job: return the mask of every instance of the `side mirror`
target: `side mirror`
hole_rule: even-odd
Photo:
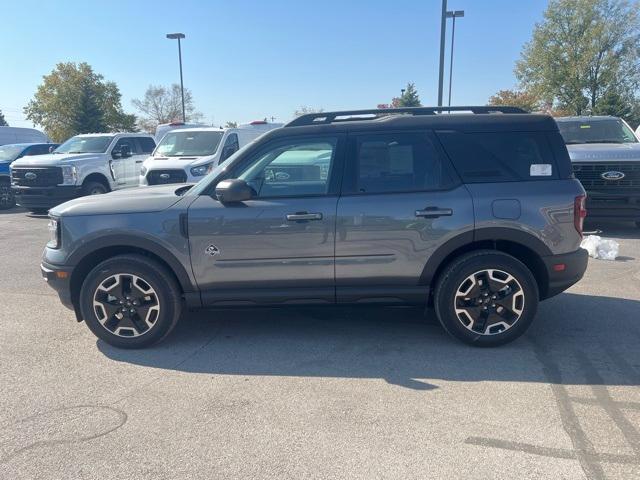
[[[132,152],[131,151],[130,146],[125,144],[126,145],[120,145],[122,146],[118,149],[114,149],[112,152],[112,156],[114,159],[121,158],[128,158],[132,156]]]
[[[254,197],[255,193],[252,187],[249,186],[244,180],[238,179],[227,179],[229,180],[224,180],[218,183],[215,190],[216,198],[222,203],[235,203],[247,201]]]
[[[48,153],[52,153],[54,151],[56,147],[52,146],[51,145],[48,149]]]

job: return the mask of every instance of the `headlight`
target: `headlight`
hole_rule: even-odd
[[[50,218],[48,223],[49,237],[49,241],[47,245],[49,248],[56,249],[60,247],[60,224],[58,219]]]
[[[140,174],[141,176],[145,176],[148,170],[148,169],[143,165],[140,170]]]
[[[77,180],[77,170],[75,166],[70,166],[66,165],[61,167],[63,176],[63,185],[75,185]]]
[[[210,163],[206,164],[191,168],[191,174],[194,176],[203,176],[207,174],[211,171],[213,167],[213,163]]]

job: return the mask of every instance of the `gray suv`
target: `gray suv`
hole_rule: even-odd
[[[525,332],[535,316],[539,301],[560,293],[583,277],[587,264],[587,252],[580,248],[586,191],[573,176],[568,153],[554,119],[545,115],[532,115],[511,107],[455,107],[348,111],[304,115],[250,143],[195,185],[148,187],[73,200],[50,210],[50,239],[43,256],[41,272],[63,301],[101,339],[120,348],[148,347],[168,335],[184,309],[268,305],[403,304],[432,305],[443,327],[456,338],[477,346],[496,346],[513,340]]]

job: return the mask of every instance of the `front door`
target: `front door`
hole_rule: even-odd
[[[427,261],[437,248],[450,239],[462,233],[472,234],[474,222],[472,200],[464,186],[460,185],[437,141],[430,132],[401,132],[397,133],[367,133],[350,135],[342,195],[339,200],[337,214],[336,253],[336,293],[338,302],[397,301],[425,302],[428,287],[420,280]]]
[[[337,204],[343,139],[336,135],[291,138],[272,141],[246,159],[239,162],[230,172],[229,178],[241,178],[254,188],[255,196],[252,200],[237,204],[222,204],[212,195],[202,195],[189,207],[188,222],[192,265],[205,305],[297,303],[331,303],[335,302],[334,265],[335,218]]]

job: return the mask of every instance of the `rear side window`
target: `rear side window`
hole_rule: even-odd
[[[545,133],[541,132],[500,132],[466,133],[451,131],[441,131],[436,133],[464,183],[481,183],[559,179],[558,169],[548,143]]]
[[[359,135],[355,137],[355,158],[351,158],[348,165],[349,172],[347,176],[345,189],[346,193],[395,193],[438,190],[450,187],[454,183],[448,171],[446,163],[428,136],[423,133],[392,133],[390,134],[375,134]]]

